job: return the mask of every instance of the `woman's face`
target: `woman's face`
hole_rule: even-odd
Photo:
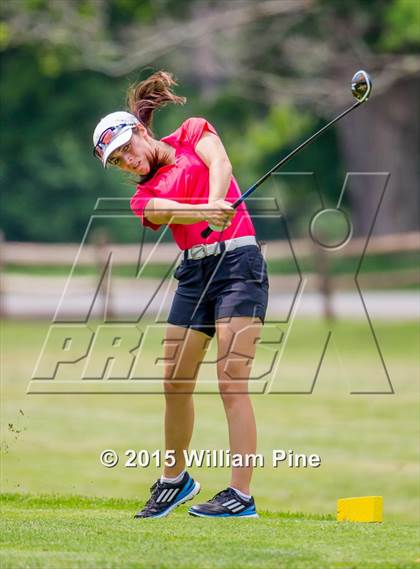
[[[117,167],[125,171],[143,176],[148,174],[151,168],[150,164],[152,157],[152,139],[147,133],[146,129],[140,125],[133,129],[133,133],[129,142],[115,150],[108,159],[108,163]]]

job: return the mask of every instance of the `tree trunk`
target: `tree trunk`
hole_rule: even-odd
[[[419,85],[417,77],[398,81],[385,93],[375,97],[374,86],[371,99],[346,119],[339,122],[337,130],[347,172],[390,172],[390,178],[375,226],[375,234],[410,231],[417,229],[419,216],[419,130],[418,117]],[[376,208],[377,192],[371,190],[375,180],[370,177],[358,177],[353,178],[349,194],[353,215],[355,233],[360,235],[368,232],[371,220],[371,211]]]

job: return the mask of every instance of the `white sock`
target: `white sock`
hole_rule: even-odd
[[[229,487],[233,490],[242,498],[246,500],[249,500],[253,497],[250,495],[248,495],[233,487]]]
[[[180,474],[173,478],[161,476],[160,481],[164,483],[176,484],[180,482],[182,479],[186,471],[184,469]]]

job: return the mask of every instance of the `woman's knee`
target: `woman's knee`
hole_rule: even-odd
[[[244,400],[248,398],[248,383],[245,379],[245,381],[219,381],[219,392],[223,402],[225,408],[231,408],[242,404]]]

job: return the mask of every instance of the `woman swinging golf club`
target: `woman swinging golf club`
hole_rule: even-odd
[[[165,445],[175,456],[174,464],[165,466],[163,474],[151,488],[151,495],[143,509],[136,514],[137,518],[164,517],[180,504],[193,498],[201,487],[185,470],[184,450],[188,449],[192,435],[194,420],[193,391],[200,366],[210,339],[216,334],[218,355],[217,366],[219,388],[227,418],[231,453],[243,456],[256,453],[256,425],[247,386],[257,341],[265,318],[268,296],[267,267],[255,237],[255,231],[244,202],[234,210],[231,205],[241,194],[224,147],[214,127],[203,118],[188,118],[175,131],[159,140],[154,138],[152,131],[153,112],[169,103],[182,104],[186,101],[172,92],[175,81],[170,73],[160,71],[129,89],[128,97],[129,112],[114,112],[103,118],[96,127],[93,135],[94,151],[104,166],[111,164],[141,178],[131,202],[132,211],[141,218],[143,225],[155,230],[168,223],[176,243],[183,252],[183,259],[173,275],[179,282],[172,304],[165,333],[164,351],[165,427]],[[190,508],[190,514],[203,517],[257,517],[254,500],[250,493],[252,466],[233,467],[230,485],[207,502]],[[200,233],[209,226],[213,230],[209,237],[203,238]]]

